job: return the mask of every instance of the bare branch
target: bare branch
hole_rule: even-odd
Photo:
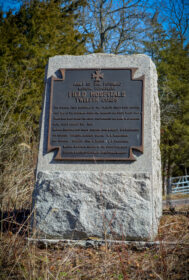
[[[144,35],[146,26],[145,25],[145,18],[147,15],[145,11],[145,5],[146,0],[124,0],[120,1],[110,0],[101,0],[97,1],[93,0],[89,0],[87,5],[82,11],[82,19],[80,19],[81,31],[87,34],[93,34],[88,43],[88,49],[90,52],[94,52],[98,51],[103,52],[107,52],[126,53],[132,49],[134,53],[136,43]],[[126,43],[125,40],[129,40]]]

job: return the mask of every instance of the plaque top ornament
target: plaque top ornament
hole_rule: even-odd
[[[100,71],[102,70],[96,70],[95,73],[92,73],[92,79],[95,79],[95,81],[99,81],[104,78],[104,74]]]

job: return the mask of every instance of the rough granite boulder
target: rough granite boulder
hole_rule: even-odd
[[[92,237],[113,239],[134,240],[153,240],[157,233],[159,221],[162,211],[161,179],[160,138],[160,117],[158,96],[157,89],[157,76],[155,67],[150,58],[145,55],[122,56],[103,54],[94,54],[83,56],[57,56],[50,58],[46,73],[44,103],[41,124],[41,132],[35,189],[33,193],[33,203],[34,207],[33,224],[37,231],[39,236],[44,237],[48,237],[72,239],[80,239]],[[138,68],[134,75],[136,78],[144,75],[145,79],[144,102],[144,153],[134,152],[136,161],[130,162],[97,162],[60,162],[54,161],[54,152],[47,153],[48,116],[49,106],[50,84],[50,76],[57,76],[57,71],[61,68]]]

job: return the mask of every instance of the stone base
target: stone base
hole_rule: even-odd
[[[157,195],[153,196],[151,175],[146,173],[135,173],[113,172],[100,172],[84,171],[82,172],[66,171],[64,172],[39,172],[37,176],[36,186],[33,194],[34,210],[34,219],[35,227],[40,236],[73,239],[84,239],[92,237],[105,239],[124,240],[153,240],[157,233],[159,220],[162,213],[162,208],[161,195]]]

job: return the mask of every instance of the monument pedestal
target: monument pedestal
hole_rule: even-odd
[[[33,194],[34,217],[33,223],[40,237],[76,239],[85,239],[91,237],[120,240],[153,240],[157,234],[159,219],[162,213],[161,170],[160,152],[159,148],[160,140],[160,117],[157,87],[157,76],[155,67],[150,58],[144,55],[121,56],[102,54],[95,54],[84,56],[57,56],[49,59],[46,76],[46,86],[41,125],[41,133],[35,190]],[[132,84],[114,81],[114,74],[111,81],[105,81],[106,71],[101,70],[90,75],[92,84],[101,75],[100,79],[106,82],[97,85],[92,89],[82,89],[83,80],[71,81],[73,87],[78,89],[74,91],[64,87],[59,91],[63,92],[62,98],[59,103],[63,102],[58,110],[53,101],[60,92],[52,85],[52,75],[54,81],[58,81],[56,88],[60,87],[61,79],[66,81],[68,69],[79,69],[128,69],[132,75],[130,81],[139,81],[143,76],[143,95],[139,98],[132,89]],[[83,122],[75,114],[85,115],[83,103],[78,105],[78,101],[75,97],[75,92],[85,95],[99,95],[99,101],[92,99],[88,103],[88,114],[93,112],[95,116],[98,111],[103,115],[104,111],[109,118],[103,120],[96,116],[90,117],[90,123],[84,115]],[[117,95],[117,99],[104,104],[104,96]],[[107,131],[110,122],[115,132],[110,135]],[[76,140],[81,142],[85,140],[89,144],[69,144]],[[94,142],[100,138],[102,143],[111,143],[94,146]],[[89,149],[95,147],[93,158],[91,160]],[[118,144],[116,139],[121,139],[121,143],[128,142],[125,146]],[[127,89],[117,91],[121,83]],[[124,115],[124,119],[115,116],[116,112]],[[76,103],[77,107],[69,105],[70,99]],[[141,105],[131,106],[134,99]],[[69,118],[69,111],[74,114],[74,118]],[[83,128],[79,128],[79,133],[77,123],[82,123]],[[94,105],[98,105],[98,110],[93,111]],[[133,134],[132,130],[141,132]],[[83,134],[82,129],[89,131]],[[65,73],[59,69],[66,69]],[[122,158],[118,160],[118,153]],[[99,128],[98,132],[91,133]],[[127,134],[121,132],[128,130]],[[142,129],[137,129],[138,124]],[[109,152],[111,147],[113,152]],[[106,158],[102,155],[106,153]]]

